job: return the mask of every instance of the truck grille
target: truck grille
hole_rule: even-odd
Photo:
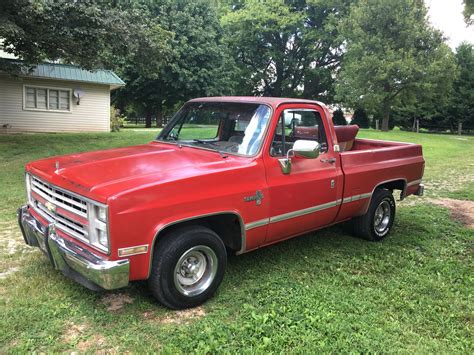
[[[88,237],[87,226],[77,221],[76,221],[54,209],[49,209],[46,205],[49,203],[86,219],[88,215],[88,207],[87,202],[63,190],[57,188],[31,175],[31,191],[39,196],[47,202],[44,203],[33,196],[32,195],[33,206],[42,216],[48,220],[55,222],[57,228],[74,237],[82,240],[88,242]]]
[[[83,240],[88,241],[86,229],[84,225],[56,212],[52,212],[47,209],[45,205],[38,201],[36,201],[37,210],[45,216],[49,217],[48,219],[56,221],[56,227],[62,230],[68,234],[75,237]]]
[[[87,203],[79,198],[68,193],[63,190],[58,189],[40,180],[34,176],[31,176],[31,189],[46,200],[53,204],[78,215],[82,217],[87,218]]]

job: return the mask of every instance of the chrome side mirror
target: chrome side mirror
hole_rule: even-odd
[[[309,140],[297,140],[294,144],[292,149],[287,152],[286,158],[279,159],[279,161],[283,174],[289,174],[291,171],[291,167],[292,163],[290,158],[294,156],[299,156],[304,158],[313,159],[317,158],[320,153],[320,145],[318,142]]]
[[[293,149],[292,149],[295,155],[306,158],[313,159],[318,158],[318,157],[320,153],[320,145],[318,142],[310,140],[298,140],[294,142]]]

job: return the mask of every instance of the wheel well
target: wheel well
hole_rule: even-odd
[[[214,231],[222,240],[227,249],[235,252],[240,250],[242,248],[243,238],[243,232],[241,219],[238,215],[231,213],[222,213],[224,214],[219,214],[201,217],[185,221],[175,223],[166,227],[158,232],[157,236],[155,238],[154,245],[156,245],[161,238],[170,231],[185,226],[198,225],[206,227]]]
[[[406,188],[406,180],[402,179],[398,179],[400,180],[395,180],[387,182],[385,182],[377,186],[374,190],[380,188],[384,188],[393,192],[393,190],[399,190],[401,191],[400,196],[400,200],[401,200],[406,196],[404,196]]]

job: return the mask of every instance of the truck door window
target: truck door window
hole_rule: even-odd
[[[303,109],[287,109],[282,112],[275,133],[270,150],[271,156],[285,156],[289,149],[291,149],[296,140],[310,140],[317,141],[321,146],[321,152],[327,151],[327,142],[326,135],[322,119],[318,111]]]

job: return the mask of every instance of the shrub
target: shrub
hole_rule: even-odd
[[[354,111],[354,113],[352,119],[351,124],[355,124],[359,126],[361,128],[369,128],[369,121],[367,113],[364,109],[360,108],[359,108]]]
[[[116,132],[120,131],[120,128],[124,126],[125,121],[126,117],[120,114],[120,112],[116,107],[112,106],[110,108],[110,128],[112,132]]]
[[[347,125],[347,122],[344,116],[343,110],[339,109],[333,112],[333,121],[334,125]]]

